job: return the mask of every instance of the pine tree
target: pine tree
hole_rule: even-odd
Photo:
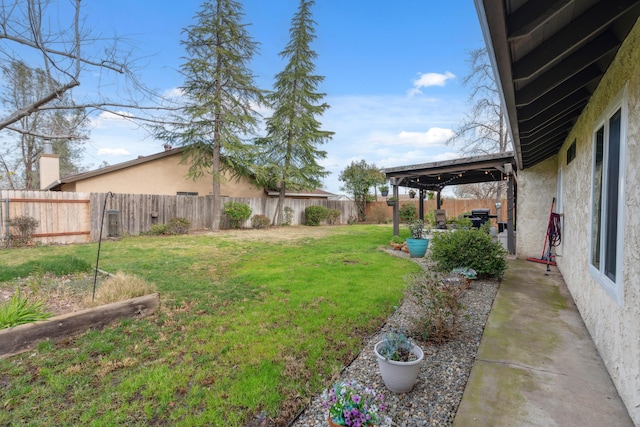
[[[186,81],[181,88],[188,100],[172,129],[159,129],[158,136],[163,139],[186,146],[182,160],[189,164],[189,178],[196,179],[210,173],[212,180],[212,190],[214,209],[211,227],[212,231],[219,231],[222,209],[220,185],[226,171],[235,176],[247,175],[250,168],[252,144],[247,142],[249,137],[255,135],[259,114],[253,109],[264,102],[262,91],[256,87],[248,65],[257,51],[257,43],[253,41],[241,20],[244,15],[241,4],[232,0],[204,1],[197,15],[197,23],[185,29],[186,39],[183,43],[189,59],[180,67]]]
[[[267,97],[273,109],[273,115],[266,120],[267,136],[257,141],[263,150],[261,176],[265,183],[279,187],[279,199],[273,224],[280,225],[283,221],[283,205],[286,191],[314,190],[322,185],[321,179],[329,173],[316,161],[326,157],[326,152],[316,148],[331,138],[334,132],[322,131],[318,118],[330,105],[321,102],[325,94],[316,92],[318,85],[324,80],[323,76],[314,75],[315,67],[314,60],[318,55],[309,46],[315,38],[315,26],[310,9],[314,5],[314,0],[301,0],[290,29],[290,40],[279,56],[288,61],[283,71],[276,75],[274,89]]]

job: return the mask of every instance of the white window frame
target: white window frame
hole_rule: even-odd
[[[628,121],[627,102],[627,86],[618,94],[595,123],[592,132],[592,152],[591,185],[589,235],[588,269],[591,276],[619,306],[623,305],[624,231],[625,227],[624,219],[625,193],[625,180],[627,141],[626,137]],[[599,268],[592,264],[593,244],[593,235],[595,184],[596,151],[597,147],[596,138],[597,132],[604,127],[604,136],[602,180],[602,200],[608,198],[606,181],[609,162],[608,155],[609,133],[609,121],[620,109],[620,144],[618,182],[618,196],[616,246],[616,274],[615,281],[611,280],[605,273],[605,246],[607,237],[604,225],[606,221],[606,209],[601,201],[600,241],[600,264]]]

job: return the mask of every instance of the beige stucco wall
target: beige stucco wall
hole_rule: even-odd
[[[518,172],[517,226],[516,251],[517,256],[521,258],[530,257],[541,258],[548,222],[552,200],[556,196],[557,166],[557,155],[530,168]]]
[[[563,244],[558,250],[558,266],[606,366],[635,424],[640,426],[640,169],[640,24],[637,24],[623,45],[613,63],[557,156],[535,167],[519,173],[518,226],[518,256],[540,256],[551,198],[556,195],[558,173],[562,176],[563,225],[562,232]],[[623,296],[622,305],[618,305],[589,274],[589,225],[591,205],[592,141],[596,121],[626,86],[627,93],[628,122],[626,129],[626,160],[624,178],[624,199]],[[566,165],[566,150],[576,140],[576,157],[570,164]]]
[[[188,165],[180,164],[181,154],[176,154],[108,173],[106,174],[63,185],[62,191],[91,192],[105,192],[137,194],[152,194],[175,195],[179,192],[196,192],[201,196],[211,194],[212,188],[212,177],[208,174],[195,181],[186,177],[188,170]],[[237,183],[235,178],[231,178],[227,175],[226,179],[221,185],[221,196],[238,197],[266,197],[263,189],[258,187],[247,179],[242,177]]]

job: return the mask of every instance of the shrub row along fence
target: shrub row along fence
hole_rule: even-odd
[[[447,198],[442,204],[441,208],[445,210],[447,218],[454,218],[469,212],[475,209],[490,209],[490,214],[496,215],[496,203],[495,199],[459,199]],[[366,210],[366,215],[369,222],[375,222],[381,219],[391,221],[393,216],[393,207],[388,206],[384,198],[379,197],[378,201],[367,203]],[[503,198],[498,214],[498,219],[492,221],[503,222],[507,222],[507,200]],[[436,200],[421,200],[424,204],[425,221],[427,216],[433,213],[436,208]],[[418,212],[420,199],[402,198],[399,201],[399,208],[406,204],[413,204]]]
[[[102,223],[102,236],[117,235],[137,235],[148,231],[155,224],[164,224],[174,217],[183,217],[190,221],[192,230],[208,230],[212,221],[213,201],[212,196],[182,196],[94,193],[86,193],[0,190],[0,245],[7,245],[11,234],[15,233],[9,223],[11,219],[23,216],[33,217],[38,223],[33,236],[33,240],[42,244],[59,244],[82,243],[98,240]],[[354,202],[350,201],[338,201],[318,199],[285,199],[284,206],[292,208],[293,214],[291,225],[304,225],[304,212],[307,206],[318,205],[334,210],[340,211],[339,223],[345,224],[358,213]],[[278,200],[274,198],[237,198],[223,197],[223,204],[230,201],[245,203],[251,207],[252,215],[261,214],[273,220]],[[229,219],[223,214],[221,228],[230,228]],[[251,221],[247,220],[241,227],[251,227]]]

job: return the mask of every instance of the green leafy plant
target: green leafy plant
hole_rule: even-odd
[[[326,220],[329,214],[329,210],[326,207],[318,205],[311,205],[313,206],[308,206],[305,210],[306,225],[311,226],[318,226],[321,222]]]
[[[436,233],[431,240],[431,257],[436,263],[438,270],[447,272],[460,267],[474,269],[480,278],[492,278],[501,279],[507,266],[505,258],[507,254],[501,243],[493,241],[490,235],[478,230],[470,229],[468,230],[459,230],[449,233]]]
[[[294,209],[288,206],[284,207],[284,219],[282,225],[285,226],[290,226],[292,223],[294,213]]]
[[[409,339],[405,333],[398,331],[392,331],[384,335],[382,342],[382,344],[377,350],[380,355],[385,358],[394,361],[409,362],[417,359],[416,355],[411,351],[413,348],[413,342]]]
[[[414,220],[417,216],[417,212],[416,207],[414,203],[404,203],[400,208],[399,212],[399,216],[402,221],[404,222],[408,222]]]
[[[381,413],[386,410],[382,395],[369,387],[364,387],[356,381],[335,383],[329,390],[325,390],[322,395],[323,405],[329,412],[329,416],[334,424],[347,427],[352,426],[375,426],[387,421],[382,419]]]
[[[224,213],[228,215],[230,222],[231,228],[237,229],[240,228],[243,223],[250,218],[252,213],[251,209],[248,204],[237,202],[228,202],[224,204]]]
[[[22,296],[19,291],[13,294],[10,300],[0,305],[0,329],[2,329],[46,319],[50,317],[50,313],[44,311],[42,301],[31,302],[28,298]]]
[[[407,225],[413,239],[422,239],[424,235],[425,231],[425,226],[423,221],[418,219],[410,222]]]
[[[402,237],[398,236],[393,236],[390,242],[396,244],[400,244],[404,243],[405,238],[404,240]]]
[[[382,185],[378,187],[379,191],[382,193],[388,192],[389,191],[389,187],[386,185]]]
[[[269,218],[264,215],[260,214],[259,214],[252,216],[251,221],[252,227],[255,229],[262,229],[267,228],[269,227],[271,223],[269,219]]]
[[[460,309],[464,307],[459,301],[467,288],[466,281],[455,280],[434,275],[418,276],[414,283],[413,294],[423,314],[417,323],[415,332],[426,341],[432,341],[438,343],[443,343],[457,335],[457,325]]]
[[[18,246],[23,246],[28,244],[32,240],[32,236],[35,230],[39,226],[39,221],[32,217],[24,215],[25,216],[20,216],[10,219],[9,224],[12,227],[17,230],[17,234],[11,235],[11,239],[12,243]]]

